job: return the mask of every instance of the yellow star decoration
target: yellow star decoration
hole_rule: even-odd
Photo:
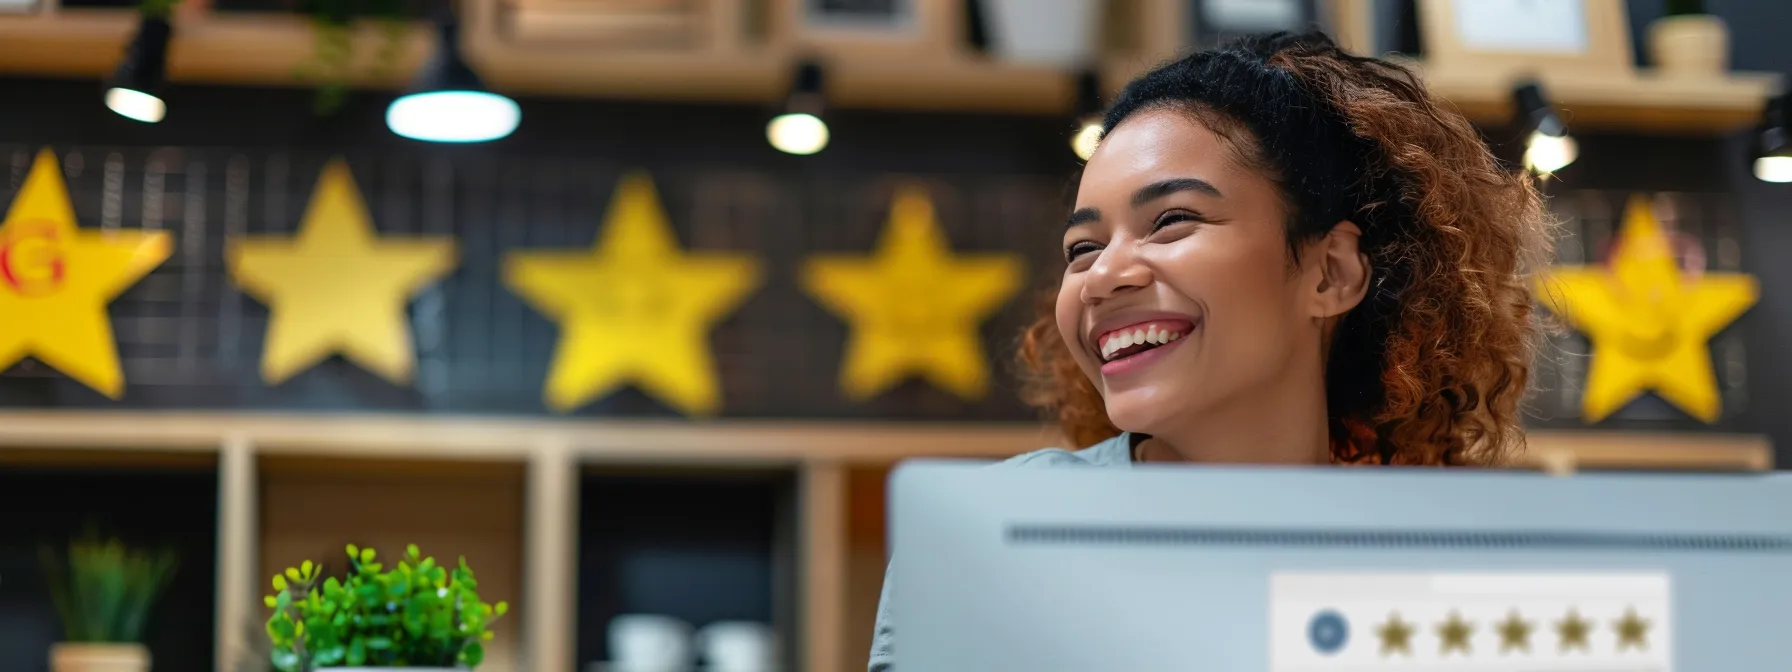
[[[1440,655],[1447,655],[1453,651],[1458,651],[1465,655],[1471,654],[1470,640],[1474,627],[1461,618],[1460,614],[1452,611],[1447,620],[1438,627],[1440,642]]]
[[[1529,639],[1533,626],[1530,622],[1521,618],[1517,611],[1512,611],[1507,619],[1498,624],[1502,653],[1515,650],[1530,651]]]
[[[121,231],[106,232],[79,229],[60,169],[52,151],[41,150],[0,227],[0,370],[29,355],[113,399],[121,397],[125,383],[107,310],[109,302],[168,258],[172,250],[171,237],[165,232]]]
[[[1377,627],[1378,636],[1381,641],[1381,655],[1385,657],[1397,652],[1411,656],[1411,638],[1414,633],[1414,627],[1402,621],[1397,613],[1391,613],[1387,622]]]
[[[1564,653],[1573,648],[1578,648],[1583,651],[1590,651],[1588,637],[1592,627],[1592,622],[1580,617],[1577,611],[1570,609],[1566,617],[1561,621],[1557,622],[1556,627],[1560,641],[1560,649]]]
[[[1751,276],[1734,273],[1706,273],[1694,280],[1686,280],[1675,262],[1670,243],[1655,217],[1646,197],[1632,198],[1608,268],[1568,267],[1554,269],[1541,279],[1538,290],[1552,312],[1589,337],[1593,345],[1593,358],[1581,409],[1586,423],[1595,423],[1615,412],[1650,389],[1697,419],[1710,423],[1720,418],[1721,402],[1706,342],[1752,306],[1758,298],[1758,282]]]
[[[557,411],[569,411],[631,382],[687,415],[712,415],[721,405],[720,387],[707,343],[709,327],[736,308],[760,282],[761,272],[756,260],[742,254],[681,251],[649,177],[643,173],[623,177],[610,203],[603,232],[593,251],[538,251],[509,253],[504,264],[505,284],[539,311],[559,323],[561,332],[544,392],[545,403]]]
[[[1641,618],[1633,608],[1627,610],[1624,617],[1614,623],[1619,637],[1618,650],[1622,651],[1633,646],[1641,651],[1647,649],[1646,635],[1650,624],[1648,620]]]
[[[852,400],[865,400],[889,389],[909,376],[920,374],[936,386],[966,399],[979,399],[988,391],[990,376],[979,333],[980,323],[1012,297],[1021,285],[1023,264],[1016,254],[954,255],[938,223],[932,202],[924,191],[910,187],[897,192],[876,252],[869,257],[832,254],[812,256],[803,269],[802,285],[816,300],[850,324],[852,329],[840,377],[843,392]]]
[[[268,306],[271,314],[261,364],[262,379],[270,385],[278,385],[336,353],[395,384],[409,384],[416,365],[406,308],[412,298],[455,268],[456,246],[452,237],[379,237],[348,166],[338,158],[324,166],[296,236],[252,236],[230,241],[226,260],[233,283]]]

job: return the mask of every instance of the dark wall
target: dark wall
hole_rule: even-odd
[[[193,367],[152,346],[127,374],[134,384],[124,406],[540,413],[539,388],[556,330],[496,283],[493,256],[507,248],[589,244],[614,177],[634,166],[652,170],[687,246],[715,228],[698,202],[722,200],[728,219],[747,222],[752,235],[722,235],[719,246],[754,251],[772,272],[767,285],[715,332],[728,414],[753,416],[892,417],[981,420],[1030,418],[1006,381],[985,402],[965,403],[915,383],[868,404],[846,404],[833,391],[845,326],[798,292],[787,270],[808,252],[867,250],[881,225],[889,191],[899,180],[920,179],[935,193],[948,234],[962,250],[1026,250],[1041,286],[1050,282],[1059,204],[1075,166],[1064,140],[1073,123],[1067,118],[863,112],[833,114],[834,145],[816,157],[777,154],[762,139],[769,108],[525,99],[525,122],[514,137],[489,146],[446,147],[407,142],[383,130],[381,94],[359,94],[341,114],[323,120],[310,114],[307,91],[187,87],[171,91],[169,121],[153,127],[126,121],[101,109],[95,83],[0,80],[0,99],[26,101],[0,110],[0,140],[16,149],[52,144],[90,157],[87,177],[70,178],[85,222],[98,201],[98,162],[115,153],[139,166],[153,155],[208,165],[209,211],[223,214],[227,165],[246,160],[260,187],[272,165],[283,165],[282,186],[249,196],[256,215],[247,232],[278,232],[293,225],[320,162],[337,151],[346,153],[383,229],[424,232],[429,174],[451,173],[450,200],[469,260],[443,288],[446,303],[490,302],[493,310],[445,320],[447,379],[420,372],[419,390],[397,390],[341,362],[329,363],[274,391],[252,380],[265,308],[220,286],[204,300],[237,304],[235,341],[208,341]],[[1783,221],[1792,206],[1792,187],[1761,184],[1748,175],[1741,133],[1728,138],[1583,137],[1582,159],[1552,184],[1551,193],[1659,191],[1691,193],[1740,223],[1744,268],[1762,277],[1763,304],[1737,324],[1749,348],[1749,405],[1714,428],[1646,413],[1615,424],[1661,429],[1765,432],[1782,448],[1782,462],[1792,463],[1792,417],[1779,410],[1792,393],[1792,360],[1774,351],[1792,335],[1792,274],[1780,260],[1792,252],[1792,233]],[[1713,2],[1731,25],[1738,69],[1792,68],[1792,44],[1778,35],[1792,2]],[[0,405],[113,405],[76,384],[15,369],[0,379]],[[1031,312],[1019,298],[984,328],[996,372],[1004,373],[1012,335]],[[624,392],[584,412],[664,415],[670,411],[637,393]],[[490,323],[494,315],[520,323],[512,340],[456,335],[457,325]],[[114,311],[149,322],[168,315],[146,300]],[[1630,4],[1638,36],[1662,4],[1637,1]],[[1541,417],[1540,425],[1579,426],[1572,417]],[[277,211],[284,223],[261,222],[259,213]],[[185,272],[178,259],[157,273]],[[128,194],[126,216],[144,199]],[[1490,132],[1509,149],[1514,138]],[[486,376],[495,366],[514,375]],[[482,362],[463,371],[455,361]],[[230,331],[209,323],[206,334]]]

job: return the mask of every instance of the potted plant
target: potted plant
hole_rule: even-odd
[[[53,645],[49,654],[51,672],[149,672],[152,657],[140,639],[150,611],[174,575],[178,557],[171,551],[153,551],[130,547],[119,540],[91,537],[72,541],[63,553],[45,547],[41,552],[46,582],[64,628],[63,641]]]
[[[272,643],[271,662],[280,672],[308,672],[319,669],[358,670],[405,668],[416,670],[474,669],[484,660],[484,643],[494,638],[489,626],[509,610],[505,601],[493,605],[480,601],[475,576],[463,557],[452,571],[437,564],[433,558],[421,556],[417,545],[408,545],[405,558],[386,571],[372,549],[346,547],[349,564],[346,578],[329,577],[319,581],[322,568],[308,560],[271,578],[275,594],[263,598],[273,612],[265,627]]]
[[[1668,0],[1666,15],[1652,22],[1649,27],[1647,40],[1652,63],[1663,76],[1687,76],[1722,77],[1728,70],[1729,37],[1726,24],[1720,17],[1706,13],[1703,0]]]

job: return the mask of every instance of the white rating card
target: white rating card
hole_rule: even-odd
[[[1270,580],[1270,672],[1377,672],[1387,670],[1538,672],[1671,672],[1673,639],[1670,576],[1657,573],[1275,573]]]

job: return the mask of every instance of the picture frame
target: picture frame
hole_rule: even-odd
[[[933,57],[959,54],[963,20],[961,4],[952,0],[776,0],[774,8],[775,29],[797,49],[821,52],[830,56],[879,58],[892,56]]]
[[[1189,23],[1187,42],[1199,48],[1211,47],[1231,37],[1244,34],[1280,31],[1300,31],[1316,27],[1331,29],[1328,21],[1330,0],[1184,0],[1188,2],[1187,15]]]
[[[1417,0],[1427,71],[1466,71],[1515,73],[1572,71],[1578,74],[1633,76],[1636,71],[1624,0]]]

